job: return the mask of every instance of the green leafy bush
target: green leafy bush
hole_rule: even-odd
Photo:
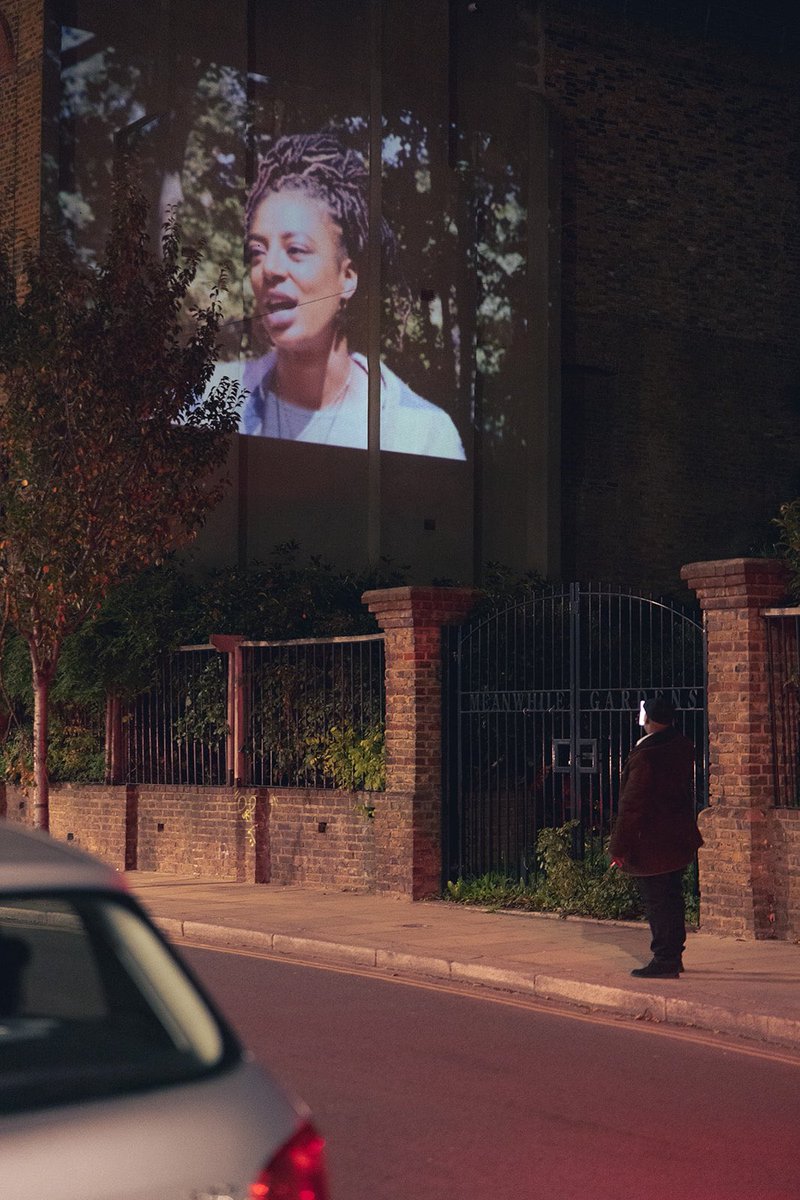
[[[495,908],[530,908],[535,907],[531,902],[536,890],[521,880],[515,881],[510,877],[498,872],[491,872],[474,879],[466,880],[460,877],[456,880],[447,883],[444,899],[464,904]]]
[[[100,728],[65,722],[54,714],[50,722],[48,757],[48,774],[51,782],[103,782],[105,768],[103,737]],[[0,745],[0,779],[28,788],[33,783],[32,758],[32,736],[30,728],[23,725],[13,725]]]
[[[351,790],[382,791],[385,787],[384,727],[376,725],[364,731],[360,731],[351,725],[331,727],[324,736],[314,739],[308,749],[306,762],[309,766],[334,779],[339,787]]]
[[[800,497],[790,502],[784,503],[781,507],[779,517],[775,519],[775,523],[781,531],[779,548],[789,568],[792,593],[795,600],[800,600]]]
[[[471,881],[459,880],[447,886],[445,898],[461,902],[509,908],[611,919],[639,919],[642,915],[642,906],[634,881],[616,868],[612,868],[606,853],[592,853],[591,845],[583,859],[576,859],[572,852],[578,821],[570,821],[560,827],[543,829],[537,837],[536,850],[540,872],[531,883],[495,874]]]
[[[174,733],[176,740],[190,743],[194,741],[213,743],[226,736],[228,732],[224,661],[220,655],[211,658],[186,689],[183,699],[183,713],[174,723]]]
[[[606,843],[601,850],[590,844],[584,847],[584,857],[578,860],[573,853],[575,836],[580,823],[573,820],[560,827],[543,829],[538,835],[536,849],[540,872],[532,882],[516,880],[504,874],[493,872],[471,880],[460,879],[447,883],[444,898],[456,902],[487,907],[558,913],[563,916],[576,915],[603,919],[634,920],[643,918],[644,910],[635,881],[631,876],[611,866]],[[699,923],[699,902],[697,884],[697,867],[693,862],[684,875],[684,890],[687,924]]]

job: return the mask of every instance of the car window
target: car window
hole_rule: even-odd
[[[230,1048],[227,1036],[199,993],[149,924],[124,899],[86,893],[79,896],[63,895],[0,897],[0,1109],[4,1112],[125,1092],[190,1079],[221,1066]]]

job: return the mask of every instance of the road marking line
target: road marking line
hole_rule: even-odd
[[[693,1027],[682,1027],[616,1015],[579,1011],[560,1006],[557,1001],[546,1001],[494,992],[488,988],[397,975],[380,968],[360,968],[305,959],[283,954],[221,946],[185,940],[181,944],[187,949],[196,949],[309,968],[401,985],[417,989],[444,993],[529,1011],[539,1012],[555,1017],[618,1029],[622,1027],[648,1035],[672,1038],[722,1051],[730,1050],[740,1055],[800,1067],[800,1055],[793,1055],[792,1051],[741,1044],[730,1035],[722,1033],[712,1035]]]

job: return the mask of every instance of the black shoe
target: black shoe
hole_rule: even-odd
[[[660,961],[653,959],[650,963],[640,968],[635,969],[630,972],[632,976],[643,978],[679,978],[679,974],[684,969],[681,962],[670,962]]]

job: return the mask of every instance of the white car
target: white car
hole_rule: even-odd
[[[329,1200],[323,1142],[300,1105],[293,1103],[251,1059],[124,886],[119,874],[86,855],[39,833],[0,820],[0,1195],[6,1200],[215,1200]]]

